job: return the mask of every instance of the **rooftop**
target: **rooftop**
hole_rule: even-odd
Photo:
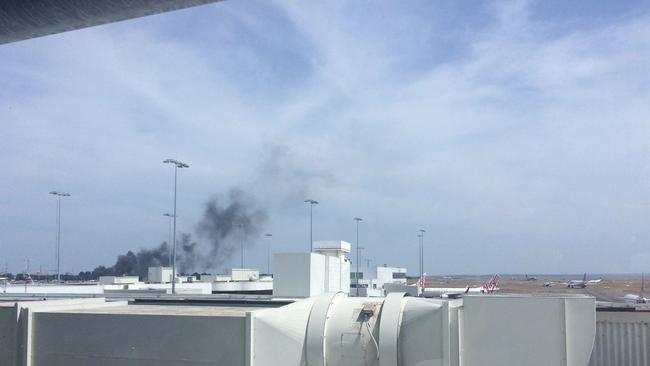
[[[114,306],[91,308],[79,308],[58,310],[54,309],[47,312],[85,314],[115,314],[138,315],[161,315],[184,316],[208,316],[231,317],[245,317],[246,312],[261,309],[258,307],[217,306],[206,306],[176,305],[172,306],[166,305],[121,305]]]

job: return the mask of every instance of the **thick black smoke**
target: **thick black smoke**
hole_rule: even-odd
[[[203,217],[196,228],[201,239],[205,239],[209,245],[209,250],[205,259],[205,265],[209,268],[219,265],[232,256],[242,245],[247,246],[253,245],[256,238],[260,236],[262,229],[268,218],[267,214],[263,209],[257,208],[252,200],[245,196],[242,190],[232,189],[229,193],[228,199],[223,205],[215,198],[206,203]]]
[[[125,254],[119,255],[115,264],[110,267],[99,266],[92,272],[96,276],[104,276],[108,275],[119,276],[125,275],[130,276],[139,276],[142,278],[146,277],[148,271],[148,267],[155,266],[161,266],[168,265],[169,251],[168,243],[164,242],[157,247],[150,249],[142,249],[135,253],[130,250]]]
[[[186,233],[181,235],[180,239],[177,243],[177,256],[178,270],[183,273],[187,273],[195,269],[199,263],[201,256],[197,251],[198,243],[193,241],[191,235]]]
[[[234,253],[239,250],[242,243],[246,246],[251,247],[260,235],[268,217],[265,210],[259,208],[253,200],[245,195],[243,191],[238,189],[232,189],[223,203],[216,198],[211,199],[206,203],[203,215],[196,227],[196,232],[201,240],[197,242],[192,240],[192,235],[188,233],[180,234],[177,238],[177,258],[178,270],[183,273],[188,273],[199,270],[213,269],[231,258]],[[151,249],[141,249],[136,253],[129,251],[125,254],[119,256],[115,264],[110,267],[98,266],[92,273],[98,276],[105,275],[135,275],[146,278],[149,267],[168,266],[170,245],[165,242],[156,247]]]

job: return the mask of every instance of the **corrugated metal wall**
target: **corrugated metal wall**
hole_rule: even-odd
[[[608,312],[598,311],[597,315],[596,338],[589,366],[650,366],[650,312]]]

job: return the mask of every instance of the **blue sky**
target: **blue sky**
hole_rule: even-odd
[[[129,249],[155,246],[167,238],[167,223],[161,214],[171,208],[172,171],[160,161],[173,156],[192,165],[179,176],[179,231],[193,232],[205,202],[212,197],[224,197],[232,186],[241,187],[268,211],[274,251],[301,251],[308,247],[308,208],[301,202],[308,197],[322,202],[315,209],[314,238],[354,240],[354,216],[361,216],[363,256],[375,264],[404,265],[417,272],[417,228],[427,228],[425,269],[430,274],[513,272],[543,273],[620,272],[648,271],[650,266],[650,88],[650,5],[646,2],[539,1],[478,2],[474,1],[353,1],[348,2],[230,1],[0,46],[0,154],[5,168],[0,183],[0,266],[19,271],[28,257],[33,268],[54,269],[55,201],[46,193],[54,189],[72,193],[63,205],[62,269],[75,272],[113,263],[117,255]],[[262,239],[248,248],[249,265],[264,267],[266,260]],[[226,258],[224,267],[237,262]]]

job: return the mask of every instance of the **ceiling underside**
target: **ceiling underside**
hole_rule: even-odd
[[[0,44],[7,43],[63,32],[145,16],[216,2],[222,0],[0,0]]]

